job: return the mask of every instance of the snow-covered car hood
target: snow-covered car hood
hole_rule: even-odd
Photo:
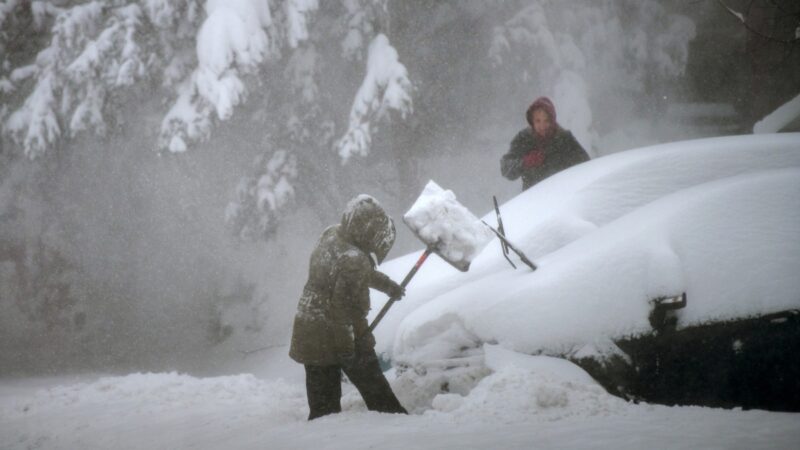
[[[712,138],[647,147],[598,158],[553,176],[500,206],[508,237],[539,265],[535,273],[520,264],[515,271],[502,257],[499,242],[490,243],[474,260],[469,272],[461,273],[435,258],[424,266],[408,288],[407,297],[395,305],[376,331],[379,351],[401,362],[445,358],[486,341],[526,353],[563,354],[600,346],[610,339],[650,332],[648,316],[653,298],[687,294],[688,306],[678,313],[678,327],[800,308],[800,185],[800,134],[790,134]],[[399,280],[412,267],[417,253],[386,262],[380,269]],[[373,315],[384,297],[374,291]],[[495,223],[494,211],[483,217],[489,223]]]

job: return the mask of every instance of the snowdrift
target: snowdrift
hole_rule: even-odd
[[[608,394],[580,368],[562,359],[518,354],[497,346],[485,345],[485,363],[493,372],[481,380],[468,395],[440,394],[433,399],[433,407],[420,414],[408,416],[367,412],[357,392],[346,386],[342,413],[306,423],[306,399],[302,381],[263,380],[247,375],[200,378],[172,373],[109,376],[78,383],[65,379],[55,379],[45,388],[19,384],[0,384],[0,448],[18,449],[41,448],[66,449],[222,449],[308,449],[323,443],[326,449],[376,448],[389,449],[425,448],[529,448],[539,446],[558,448],[591,449],[601,445],[620,449],[657,448],[703,448],[707,447],[760,449],[795,448],[798,436],[796,415],[754,411],[732,411],[691,407],[676,408],[629,403]]]

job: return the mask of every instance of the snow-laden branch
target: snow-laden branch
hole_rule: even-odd
[[[32,159],[45,151],[49,147],[53,145],[61,135],[61,130],[56,113],[57,105],[56,99],[58,86],[57,82],[51,74],[40,78],[31,94],[27,99],[22,107],[10,115],[5,124],[5,130],[11,135],[12,139],[23,146],[25,154]]]
[[[136,31],[141,21],[141,9],[136,5],[128,5],[115,10],[107,22],[107,27],[101,31],[96,39],[87,42],[82,52],[65,69],[69,83],[77,86],[86,85],[78,88],[81,98],[72,113],[69,127],[71,134],[93,129],[102,135],[105,131],[106,127],[103,111],[108,88],[128,86],[145,75],[144,64],[142,60],[142,50],[134,40]]]
[[[286,65],[284,72],[285,76],[289,83],[295,96],[304,103],[313,104],[318,100],[319,87],[315,79],[315,75],[320,57],[316,48],[312,45],[308,45],[294,50]]]
[[[211,115],[215,113],[218,120],[226,120],[230,118],[235,107],[244,101],[247,92],[242,77],[252,73],[270,56],[270,45],[266,30],[272,23],[272,17],[267,3],[255,0],[238,0],[234,1],[208,0],[205,6],[207,15],[197,35],[197,67],[179,87],[179,96],[163,120],[159,146],[174,152],[184,152],[189,143],[207,138],[212,124]]]
[[[34,86],[19,108],[13,111],[3,123],[3,132],[22,147],[27,157],[35,158],[54,146],[64,133],[74,134],[84,130],[92,130],[102,135],[106,128],[103,110],[107,93],[110,89],[131,84],[145,74],[142,51],[134,40],[140,25],[141,9],[135,4],[111,8],[103,2],[96,1],[61,10],[33,4],[35,18],[55,14],[50,45],[39,52],[33,65],[15,70],[5,84],[3,91],[13,90],[26,79],[35,78]]]
[[[371,127],[382,119],[392,110],[399,112],[404,119],[412,110],[412,86],[405,67],[399,60],[398,55],[385,35],[379,34],[372,41],[369,48],[366,75],[356,96],[351,110],[348,130],[336,146],[344,164],[353,155],[367,156],[370,147],[372,134]]]
[[[506,62],[506,58],[510,57],[512,49],[517,46],[536,47],[542,50],[544,54],[538,55],[538,59],[546,58],[548,64],[562,65],[558,42],[551,28],[542,5],[535,4],[524,8],[503,25],[495,28],[489,50],[489,56],[495,65],[500,65]]]
[[[341,44],[342,54],[346,59],[360,61],[363,57],[363,50],[369,40],[382,29],[382,22],[388,15],[388,9],[387,0],[343,0],[342,3],[347,12],[343,18],[344,22],[342,26],[347,30]]]
[[[209,137],[215,122],[228,120],[245,99],[259,69],[288,51],[287,77],[303,108],[302,121],[320,119],[310,112],[319,111],[317,50],[311,42],[312,14],[320,8],[319,0],[139,0],[93,1],[71,6],[54,6],[49,2],[0,1],[0,23],[14,22],[13,39],[24,39],[30,27],[14,19],[31,16],[36,28],[51,35],[50,43],[39,52],[33,64],[25,60],[20,68],[11,66],[4,51],[0,67],[0,95],[4,99],[0,114],[2,133],[21,146],[28,157],[35,158],[57,145],[58,141],[86,130],[102,136],[119,108],[108,108],[109,101],[126,93],[124,89],[146,80],[161,84],[168,102],[158,137],[157,148],[180,153]],[[386,0],[344,0],[332,34],[342,42],[343,54],[354,60],[354,54],[368,53],[367,73],[350,113],[350,126],[339,146],[343,158],[368,152],[372,127],[391,109],[404,115],[411,111],[410,81],[385,35],[376,36],[365,53],[362,43],[375,35],[387,19]],[[6,45],[7,34],[2,34],[0,44]]]
[[[297,47],[300,42],[305,41],[308,37],[308,19],[310,14],[319,8],[318,0],[288,0],[285,5],[285,12],[287,20],[287,38],[289,46],[293,48]]]
[[[266,0],[141,0],[93,1],[71,6],[54,6],[48,2],[0,1],[0,23],[4,27],[0,40],[0,93],[4,97],[0,115],[2,133],[21,146],[27,156],[34,158],[54,147],[60,139],[85,131],[105,133],[109,114],[118,112],[106,106],[111,97],[123,94],[121,89],[146,79],[160,81],[172,102],[162,121],[158,147],[176,152],[184,151],[193,143],[208,138],[215,120],[228,120],[247,95],[247,79],[289,42],[293,47],[307,38],[310,14],[318,8],[317,0],[286,0],[276,7],[285,23],[274,24],[270,2]],[[28,12],[33,20],[33,29],[52,35],[49,44],[38,52],[35,63],[13,68],[6,52],[31,33],[30,27],[16,18],[27,17]],[[16,96],[12,101],[5,101],[12,94]]]
[[[255,167],[256,171],[255,175],[242,178],[239,183],[236,194],[236,200],[228,204],[225,215],[226,223],[236,236],[246,239],[253,240],[265,237],[274,232],[278,223],[278,218],[285,208],[293,201],[295,194],[293,184],[297,177],[297,162],[295,156],[284,150],[278,150],[268,159],[260,155],[256,160]]]

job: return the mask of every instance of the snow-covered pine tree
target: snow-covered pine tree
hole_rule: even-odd
[[[161,269],[134,268],[152,256],[127,252],[153,247],[140,232],[152,211],[133,210],[142,202],[140,180],[181,189],[155,202],[181,201],[167,206],[176,217],[165,222],[188,223],[193,220],[191,187],[136,170],[153,171],[147,149],[163,153],[164,173],[186,172],[193,148],[208,140],[221,125],[252,126],[254,142],[230,147],[259,152],[224,213],[231,231],[247,240],[271,237],[287,206],[309,203],[323,212],[338,208],[337,172],[345,160],[336,144],[350,131],[350,120],[374,134],[379,121],[389,120],[387,110],[396,109],[400,118],[410,112],[410,81],[387,37],[387,6],[384,0],[344,0],[340,2],[243,0],[225,1],[208,0],[0,1],[0,224],[0,299],[13,299],[13,312],[3,316],[20,327],[4,331],[34,336],[21,330],[44,328],[42,339],[84,329],[93,334],[122,333],[130,323],[125,311],[136,310],[139,317],[148,317],[148,304],[163,295],[153,291],[146,293],[132,281],[140,276],[158,280]],[[68,178],[80,172],[94,191],[96,212],[89,209]],[[210,295],[193,299],[199,311],[214,311],[217,300]],[[202,271],[219,277],[209,281],[228,285],[225,269],[203,266]],[[379,67],[386,73],[375,73],[374,60],[388,54],[391,67]],[[197,254],[177,256],[180,265],[191,266]],[[267,296],[261,292],[241,301],[257,304]],[[187,314],[186,321],[207,322],[207,317]],[[362,155],[369,151],[369,133],[359,150]],[[196,231],[182,229],[172,242]],[[130,154],[131,143],[142,155]],[[113,177],[120,186],[106,184]],[[196,296],[186,290],[180,297]]]
[[[140,0],[35,2],[4,1],[0,10],[3,25],[0,82],[2,133],[32,160],[56,149],[62,142],[86,131],[102,137],[120,120],[119,98],[136,85],[156,86],[169,101],[154,148],[179,154],[209,137],[216,123],[227,121],[255,90],[265,103],[287,91],[293,93],[287,117],[257,113],[265,130],[289,130],[282,148],[267,148],[254,166],[258,189],[238,189],[237,198],[227,212],[236,233],[259,228],[264,236],[293,196],[292,183],[297,171],[285,163],[298,164],[293,152],[339,152],[343,163],[353,154],[365,155],[369,150],[370,138],[378,122],[387,119],[389,110],[398,110],[403,117],[411,110],[411,83],[385,33],[388,12],[385,0],[346,0],[321,6],[317,0],[268,1],[264,0]],[[338,104],[335,111],[325,108],[318,87],[321,58],[319,46],[337,42],[337,56],[326,58],[326,71],[359,66],[363,85],[350,94],[353,103],[349,125],[335,126],[345,121]],[[299,160],[302,165],[319,159],[306,157]],[[345,64],[328,64],[342,56]],[[255,224],[238,215],[257,218]],[[27,41],[40,43],[33,51]],[[257,209],[246,213],[247,205]]]
[[[380,125],[390,120],[389,111],[395,111],[401,120],[412,111],[411,83],[406,70],[384,32],[388,29],[388,13],[386,0],[347,0],[337,4],[317,5],[313,2],[301,4],[304,20],[284,21],[294,27],[283,53],[283,77],[277,84],[273,80],[256,113],[268,125],[263,140],[264,154],[254,159],[255,172],[240,181],[236,199],[228,205],[226,219],[237,235],[250,238],[267,237],[273,232],[284,207],[291,204],[298,192],[293,186],[297,177],[302,178],[300,193],[304,203],[310,205],[327,217],[336,217],[338,207],[347,199],[342,197],[340,165],[347,163],[352,156],[365,156],[370,152],[372,135]],[[348,102],[352,104],[347,123],[341,113]],[[354,91],[342,92],[341,85],[353,87]],[[321,16],[317,21],[308,17],[311,13]],[[353,78],[362,80],[359,86],[352,83]],[[287,11],[288,16],[297,15]]]

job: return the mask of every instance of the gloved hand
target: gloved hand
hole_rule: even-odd
[[[534,167],[538,167],[542,165],[545,159],[545,155],[543,150],[533,150],[528,153],[522,158],[522,162],[523,168],[528,169]]]
[[[394,282],[390,280],[390,283],[386,292],[385,293],[391,298],[398,301],[405,295],[405,288]]]

